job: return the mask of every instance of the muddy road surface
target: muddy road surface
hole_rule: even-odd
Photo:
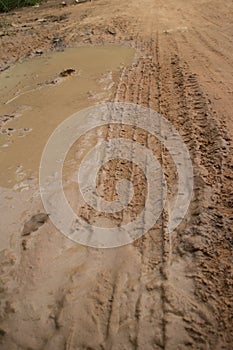
[[[177,0],[139,1],[96,0],[75,5],[71,0],[64,7],[56,1],[49,1],[32,8],[24,8],[0,15],[0,107],[1,139],[0,143],[1,181],[1,229],[0,348],[4,350],[53,350],[104,349],[229,350],[233,348],[232,324],[233,320],[232,285],[233,163],[232,156],[233,134],[233,79],[232,75],[233,57],[232,1]],[[132,151],[130,160],[111,159],[103,166],[96,182],[101,197],[110,203],[117,198],[116,184],[124,178],[132,182],[134,192],[131,203],[126,209],[115,213],[104,213],[94,209],[84,201],[77,188],[77,169],[87,153],[101,142],[117,138],[134,141],[150,150],[160,162],[167,185],[167,198],[159,219],[147,233],[127,245],[109,249],[99,249],[79,244],[66,237],[56,228],[44,209],[39,189],[39,165],[43,149],[53,130],[64,120],[77,111],[106,101],[135,104],[152,109],[167,119],[178,132],[189,152],[193,168],[193,192],[189,208],[181,223],[170,234],[166,229],[177,192],[179,174],[168,150],[163,143],[140,127],[113,122],[90,131],[73,144],[65,159],[63,177],[64,191],[72,208],[88,223],[113,228],[136,219],[143,209],[148,194],[147,179],[135,162],[139,154]]]

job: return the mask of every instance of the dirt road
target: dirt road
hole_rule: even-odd
[[[109,0],[96,0],[87,3],[62,7],[55,1],[49,1],[38,8],[22,9],[0,16],[0,23],[4,23],[0,40],[1,46],[0,58],[2,70],[20,59],[79,44],[127,44],[136,50],[133,64],[126,64],[117,75],[110,100],[135,103],[151,108],[165,116],[179,132],[191,154],[194,170],[194,194],[188,213],[183,221],[170,237],[163,228],[169,217],[166,207],[157,224],[142,238],[129,245],[115,249],[99,250],[78,245],[61,235],[49,220],[44,221],[37,231],[21,238],[23,223],[39,212],[44,211],[39,196],[30,201],[31,209],[16,215],[11,207],[14,219],[13,228],[16,234],[9,247],[1,252],[2,270],[2,281],[0,315],[2,323],[0,329],[1,349],[9,350],[137,349],[183,349],[233,349],[232,326],[232,222],[233,218],[232,157],[233,128],[232,105],[233,82],[232,73],[233,60],[232,51],[232,1],[177,0],[159,1],[145,0],[130,0],[126,2]],[[175,170],[167,151],[141,130],[121,126],[101,130],[105,138],[119,137],[131,138],[153,150],[162,164],[168,183],[168,193],[172,196],[177,180]],[[107,181],[104,195],[108,201],[114,199],[114,183],[124,176],[133,178],[139,171],[132,163],[121,164],[113,161],[105,170]],[[145,186],[145,180],[140,173],[135,182],[136,195],[134,204],[131,209],[131,218],[135,217],[143,205],[142,190]],[[99,215],[85,205],[81,207],[83,217],[90,221]],[[107,218],[119,224],[125,216],[121,213]],[[6,220],[3,225],[4,232],[8,229]],[[67,193],[72,194],[72,188],[67,187]],[[18,201],[25,201],[22,193]]]

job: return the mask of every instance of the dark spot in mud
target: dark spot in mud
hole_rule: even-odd
[[[22,232],[22,236],[26,236],[32,234],[30,233],[37,231],[46,221],[47,223],[48,217],[49,215],[45,213],[40,213],[31,217],[31,219],[24,224],[24,227]]]
[[[0,328],[0,337],[4,337],[6,335],[6,331],[4,329]]]
[[[8,64],[7,66],[0,68],[0,72],[2,72],[9,69],[10,67]]]

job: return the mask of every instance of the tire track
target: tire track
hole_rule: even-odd
[[[200,223],[203,223],[205,197],[203,183],[210,185],[214,182],[219,181],[219,169],[223,168],[221,163],[222,155],[222,129],[211,116],[214,112],[210,108],[202,92],[195,75],[191,73],[186,63],[181,64],[177,48],[174,42],[162,43],[163,51],[169,46],[174,48],[171,53],[163,52],[162,64],[159,64],[159,45],[152,40],[150,45],[146,44],[147,49],[147,65],[143,56],[144,62],[135,67],[138,74],[144,74],[143,69],[148,69],[148,61],[152,73],[149,80],[147,75],[139,78],[140,85],[144,90],[140,97],[134,97],[133,90],[134,84],[129,83],[134,80],[132,71],[123,74],[116,95],[116,100],[125,101],[140,101],[155,108],[169,119],[181,133],[192,155],[195,166],[195,177],[196,187],[191,212],[180,230],[174,236],[171,243],[161,232],[163,259],[163,273],[160,278],[168,282],[161,283],[161,292],[160,297],[163,304],[163,313],[165,320],[163,328],[163,348],[171,348],[171,330],[174,325],[169,315],[176,315],[175,323],[179,317],[180,329],[187,333],[187,341],[183,345],[192,347],[194,343],[198,349],[204,348],[208,345],[213,347],[217,339],[217,332],[213,333],[212,329],[217,327],[215,316],[211,305],[204,306],[201,299],[197,298],[192,291],[187,291],[187,316],[179,305],[172,305],[174,296],[180,290],[181,286],[172,292],[170,282],[173,278],[172,273],[173,267],[171,266],[175,257],[182,256],[179,245],[185,246],[186,244],[180,234],[184,232],[185,239],[190,240],[185,233],[185,227],[189,227],[187,231],[196,232]],[[156,93],[152,94],[148,84],[157,82]],[[166,168],[166,157],[163,156],[165,150],[160,150],[160,159]],[[146,251],[147,238],[144,238],[142,253],[143,256]],[[194,318],[200,319],[190,327],[188,323]],[[185,279],[190,278],[189,272],[185,271]],[[198,324],[205,322],[205,327],[200,328]],[[203,224],[202,232],[207,229]],[[175,86],[171,89],[171,80]],[[220,164],[214,169],[213,164]],[[189,260],[194,255],[189,253]],[[194,304],[196,311],[191,311]],[[166,61],[170,62],[170,66],[164,63]],[[150,104],[152,98],[155,104]],[[212,333],[211,339],[207,336]],[[148,60],[148,56],[153,58]],[[167,260],[167,256],[172,257]],[[208,158],[205,153],[207,150]]]
[[[144,236],[129,247],[103,252],[86,249],[85,262],[68,274],[66,283],[62,282],[51,307],[51,318],[54,334],[43,340],[43,350],[64,349],[114,349],[157,349],[231,350],[233,342],[231,331],[232,287],[231,262],[232,238],[232,192],[231,188],[233,163],[230,159],[231,147],[225,124],[218,122],[219,117],[200,84],[201,79],[194,72],[198,71],[205,76],[209,74],[212,86],[222,79],[220,74],[214,70],[215,66],[229,61],[215,49],[212,62],[211,56],[215,43],[211,38],[215,32],[210,33],[203,22],[204,34],[196,29],[200,15],[195,1],[186,4],[182,1],[165,3],[161,1],[155,4],[147,1],[144,7],[134,2],[142,13],[140,22],[134,21],[140,12],[133,12],[133,18],[126,21],[119,16],[115,18],[116,35],[106,33],[106,23],[98,23],[98,18],[89,23],[79,24],[79,33],[73,32],[73,39],[82,38],[83,42],[97,43],[126,41],[137,48],[137,57],[131,67],[122,71],[114,98],[115,101],[132,102],[155,109],[171,121],[183,138],[190,152],[194,166],[195,186],[193,199],[190,209],[182,223],[169,238],[163,230],[169,218],[169,205],[165,207],[163,214],[157,224]],[[127,178],[135,184],[136,200],[126,213],[118,213],[109,217],[115,225],[136,216],[144,202],[139,193],[145,188],[145,180],[133,163],[135,153],[132,149],[132,163],[112,162],[105,167],[99,181],[105,180],[106,186],[102,197],[112,201],[116,196],[114,184],[121,178]],[[162,165],[168,184],[168,198],[171,202],[176,192],[177,182],[176,169],[166,149],[157,140],[136,128],[132,130],[121,125],[114,128],[110,125],[100,136],[105,138],[124,137],[132,139],[151,149]],[[183,33],[175,31],[179,21],[173,20],[174,30],[172,34],[158,34],[158,27],[167,28],[169,24],[167,19],[175,18],[179,13],[183,14],[183,22],[195,30]],[[99,214],[83,206],[83,216],[90,220],[102,219]],[[211,22],[221,29],[221,18],[217,15],[212,17],[213,7],[204,4],[210,11]],[[226,78],[219,88],[223,94],[230,87]],[[34,311],[29,308],[27,316],[34,326]],[[103,14],[109,13],[104,3],[100,2]],[[11,340],[12,349],[23,348]],[[32,256],[40,256],[39,247]],[[38,333],[33,329],[32,334],[38,337]],[[115,10],[119,4],[111,3]],[[33,263],[26,261],[25,268]],[[71,29],[76,31],[76,24]]]
[[[200,223],[202,234],[206,237],[208,236],[207,232],[211,230],[209,221],[214,224],[217,219],[210,220],[211,214],[206,207],[208,201],[205,194],[211,190],[205,186],[212,186],[212,193],[216,193],[221,199],[221,191],[218,186],[222,181],[223,175],[225,172],[224,165],[227,161],[226,144],[222,127],[214,118],[215,114],[211,107],[207,102],[201,90],[196,77],[190,73],[187,64],[181,64],[177,52],[172,61],[172,79],[175,83],[175,91],[180,92],[176,98],[179,113],[172,121],[179,131],[185,135],[189,134],[189,140],[186,139],[186,143],[192,154],[195,167],[195,175],[197,187],[194,194],[197,201],[191,213],[191,222],[187,225],[191,231],[196,232],[200,231]],[[213,349],[217,338],[217,331],[211,340]],[[209,234],[208,241],[213,243],[213,236]],[[197,258],[197,270],[200,271],[200,262]],[[212,310],[212,317],[209,313],[210,318],[215,318]],[[177,251],[179,239],[175,246]],[[168,41],[167,46],[171,47],[171,43]],[[186,228],[182,227],[183,235]],[[212,230],[217,230],[213,225]],[[178,235],[182,243],[182,237]],[[210,329],[205,336],[208,336]],[[191,240],[195,240],[195,235]],[[163,47],[166,48],[165,42]],[[216,188],[213,184],[217,184]],[[207,185],[203,186],[204,182]],[[200,299],[199,303],[202,303]]]

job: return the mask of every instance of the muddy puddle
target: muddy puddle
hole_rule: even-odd
[[[33,214],[44,210],[41,202],[38,181],[39,166],[42,153],[49,137],[57,126],[64,120],[81,109],[112,98],[115,84],[123,67],[131,63],[134,55],[134,50],[124,46],[109,46],[69,48],[63,52],[51,53],[45,56],[23,61],[0,74],[0,165],[1,169],[0,184],[0,209],[1,217],[5,219],[0,221],[0,231],[1,235],[0,250],[18,248],[23,225]],[[87,138],[91,143],[94,139],[94,134]]]
[[[6,71],[2,72],[0,76],[0,121],[1,125],[0,148],[0,158],[1,170],[0,187],[11,188],[15,190],[24,190],[28,188],[28,183],[38,177],[38,169],[42,151],[49,137],[53,131],[62,121],[81,109],[102,101],[110,99],[113,93],[114,83],[121,69],[132,61],[134,53],[133,49],[123,46],[94,46],[70,48],[62,52],[55,52],[42,57],[31,59],[17,64]]]

